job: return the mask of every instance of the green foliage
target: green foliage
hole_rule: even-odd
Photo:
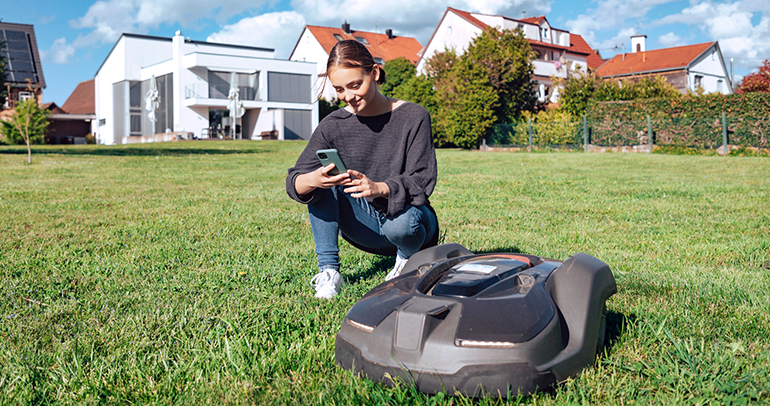
[[[680,99],[682,96],[680,92],[670,84],[662,76],[646,77],[636,80],[603,80],[593,72],[585,73],[576,72],[568,80],[554,78],[554,82],[563,87],[560,93],[560,103],[562,108],[577,118],[582,117],[591,101],[621,101],[660,98]]]
[[[758,72],[754,72],[744,77],[740,84],[737,86],[736,93],[763,92],[770,92],[770,61],[766,59],[759,68]]]
[[[474,39],[464,54],[458,56],[453,49],[435,55],[428,61],[426,69],[428,77],[433,80],[437,107],[434,130],[434,139],[437,146],[452,145],[463,148],[476,148],[484,138],[490,134],[495,123],[512,121],[520,118],[523,111],[534,111],[537,107],[537,100],[531,80],[533,69],[531,64],[532,50],[520,31],[507,30],[499,31],[491,27]]]
[[[323,98],[318,99],[319,105],[319,121],[334,111],[346,106],[346,104],[338,99],[335,99],[330,102]]]
[[[44,138],[49,122],[47,118],[51,113],[39,106],[34,98],[19,102],[11,117],[8,121],[4,121],[0,122],[0,134],[4,135],[8,144],[39,144],[43,142]]]
[[[386,75],[386,82],[379,87],[383,95],[390,97],[396,97],[395,95],[399,86],[416,76],[416,69],[414,65],[405,58],[397,58],[386,62],[384,68]]]
[[[498,124],[494,126],[493,132],[487,141],[489,145],[529,146],[529,120],[532,119],[532,141],[533,147],[547,148],[557,146],[561,147],[578,145],[582,144],[582,123],[574,119],[572,115],[561,109],[541,110],[536,113],[525,112],[521,120],[510,124]]]
[[[675,145],[687,147],[716,148],[723,144],[721,115],[725,112],[728,129],[728,140],[729,144],[766,148],[770,146],[770,93],[750,93],[727,95],[715,93],[704,95],[690,94],[677,98],[663,98],[610,103],[593,101],[587,110],[587,115],[592,127],[591,143],[602,145],[631,145],[642,144],[641,139],[647,137],[647,124],[646,117],[650,115],[656,145]]]

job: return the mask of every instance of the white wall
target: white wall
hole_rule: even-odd
[[[714,93],[731,94],[732,90],[728,83],[728,73],[719,49],[716,44],[710,48],[693,63],[688,70],[688,88],[693,91],[697,91],[696,82],[696,76],[701,76],[701,85],[706,93]],[[719,79],[723,82],[720,91],[718,84]]]
[[[317,64],[316,74],[319,75],[325,73],[327,61],[329,56],[323,47],[309,30],[305,27],[289,59],[293,61],[313,62]],[[335,99],[336,95],[333,88],[326,78],[319,78],[313,82],[313,87],[314,101],[319,95],[329,101]]]
[[[417,66],[417,73],[425,74],[425,64],[434,54],[442,52],[447,48],[454,49],[459,54],[464,53],[470,43],[477,35],[481,34],[482,30],[461,17],[451,12],[447,12],[445,16],[440,23],[431,41],[427,46]]]

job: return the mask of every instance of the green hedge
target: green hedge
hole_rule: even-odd
[[[587,111],[590,129],[590,143],[598,145],[635,145],[647,143],[647,116],[650,116],[656,145],[690,146],[704,148],[716,148],[722,144],[722,112],[726,115],[729,143],[735,145],[758,147],[769,147],[770,125],[770,93],[750,93],[729,95],[714,94],[702,95],[687,95],[681,98],[669,99],[652,99],[623,102],[592,102]]]

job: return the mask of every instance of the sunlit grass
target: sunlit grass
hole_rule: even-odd
[[[353,376],[334,365],[334,336],[347,309],[367,291],[380,282],[394,260],[362,253],[342,245],[342,261],[347,282],[338,300],[316,301],[308,281],[315,272],[315,257],[305,208],[287,198],[283,178],[305,144],[294,142],[196,142],[111,147],[97,146],[37,147],[28,166],[23,148],[0,146],[0,403],[80,403],[433,404],[475,404],[469,399],[447,396],[426,396],[405,385],[390,389]],[[444,242],[459,242],[474,251],[519,251],[563,260],[581,250],[608,262],[615,274],[620,291],[608,301],[610,344],[595,366],[551,392],[517,400],[533,404],[646,404],[765,403],[770,401],[770,316],[770,209],[770,161],[764,158],[630,154],[503,153],[439,150],[440,180],[432,199],[440,219]],[[487,398],[479,404],[500,403]]]

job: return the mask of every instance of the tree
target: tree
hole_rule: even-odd
[[[4,134],[8,143],[17,144],[25,143],[28,151],[28,163],[31,163],[31,145],[42,141],[49,123],[47,118],[50,113],[38,105],[35,98],[31,98],[18,103],[12,115],[8,121],[2,121],[2,127],[0,127],[0,133]]]
[[[386,82],[380,87],[383,94],[389,97],[395,97],[396,89],[410,79],[416,76],[416,69],[414,65],[405,58],[397,58],[386,62],[384,68],[386,75]]]
[[[770,62],[766,59],[759,68],[758,72],[754,72],[744,77],[740,84],[737,86],[736,93],[763,92],[770,92]]]
[[[438,146],[453,145],[464,148],[476,148],[491,131],[495,123],[519,120],[523,111],[535,111],[538,107],[537,100],[531,78],[533,71],[531,60],[535,56],[521,31],[506,30],[500,31],[490,27],[473,40],[464,54],[458,55],[452,49],[434,55],[426,64],[427,75],[433,81],[437,111],[434,117],[434,141]]]

